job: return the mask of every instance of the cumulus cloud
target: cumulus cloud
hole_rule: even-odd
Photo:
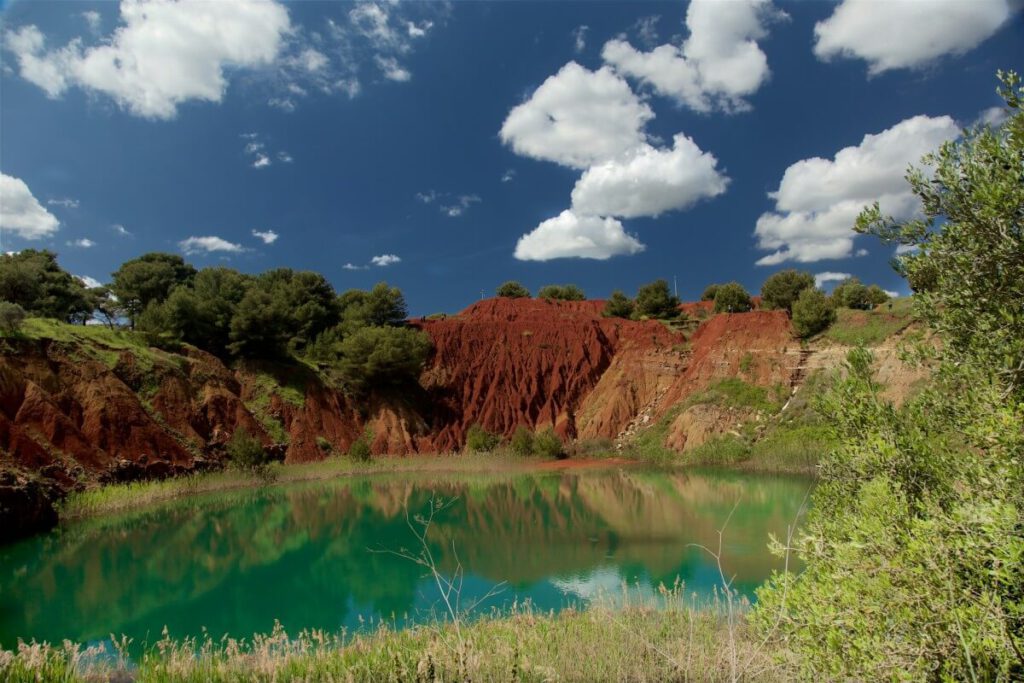
[[[895,69],[921,67],[945,55],[966,53],[992,35],[1007,22],[1013,12],[1009,0],[936,0],[929,2],[918,0],[843,0],[830,17],[816,24],[814,52],[819,59],[830,60],[836,57],[859,58],[869,63],[869,73],[876,74]]]
[[[280,236],[272,230],[260,231],[254,229],[252,231],[252,235],[260,239],[265,244],[269,245],[274,243]]]
[[[514,253],[515,259],[531,261],[546,261],[551,259],[572,257],[605,260],[613,256],[639,253],[645,249],[644,245],[634,236],[626,233],[621,222],[614,218],[580,215],[571,210],[565,210],[558,216],[541,222],[535,229],[518,240]]]
[[[974,122],[974,125],[986,125],[995,128],[1000,126],[1010,117],[1007,108],[1000,106],[994,106],[981,112]]]
[[[241,245],[230,242],[217,236],[193,236],[179,242],[179,246],[184,253],[189,254],[196,254],[220,252],[233,253],[240,253],[246,250]]]
[[[826,271],[814,275],[815,285],[820,288],[827,282],[841,282],[849,279],[853,276],[850,273]]]
[[[378,55],[374,58],[382,74],[386,79],[398,82],[405,82],[410,80],[412,76],[411,72],[399,64],[397,58],[390,56],[387,57]]]
[[[49,237],[59,229],[60,223],[58,219],[42,206],[32,193],[26,183],[20,179],[6,174],[0,174],[0,230],[10,231],[24,239],[33,240]]]
[[[97,244],[89,238],[80,238],[75,240],[69,241],[66,244],[69,246],[81,248],[91,248]]]
[[[904,178],[907,166],[918,162],[921,156],[958,135],[959,129],[951,117],[916,116],[905,120],[880,133],[866,135],[858,145],[841,149],[833,159],[811,158],[795,162],[785,172],[777,191],[768,195],[775,200],[775,210],[761,215],[756,224],[755,234],[759,249],[775,251],[757,261],[758,265],[773,265],[788,261],[808,262],[849,257],[853,252],[855,218],[863,207],[878,200],[882,211],[900,220],[912,217],[919,209],[919,202],[910,191]]]
[[[94,288],[102,286],[102,283],[94,278],[87,276],[77,275],[79,276],[74,276],[79,280],[88,288]]]
[[[607,67],[593,72],[571,61],[536,89],[529,99],[512,109],[501,127],[500,134],[501,140],[520,155],[582,169],[593,164],[621,157],[641,147],[646,140],[642,128],[654,115],[650,108],[635,95],[624,80]]]
[[[611,161],[590,167],[577,182],[572,194],[573,212],[584,215],[622,217],[657,216],[667,211],[687,208],[702,198],[714,197],[725,192],[728,179],[716,170],[717,160],[712,154],[703,151],[687,136],[680,134],[675,136],[673,149],[660,150],[646,145],[627,161]]]
[[[286,8],[274,0],[239,0],[235,2],[207,2],[203,0],[121,0],[119,27],[99,44],[87,47],[77,38],[58,50],[46,50],[44,37],[35,26],[27,26],[7,35],[7,47],[16,55],[21,75],[55,99],[72,86],[111,97],[118,105],[135,115],[157,119],[173,119],[180,104],[192,100],[220,103],[228,86],[227,70],[270,65],[277,57],[285,37],[292,29]]]
[[[770,76],[767,58],[756,41],[767,35],[767,27],[772,21],[787,16],[766,0],[691,0],[685,20],[690,35],[680,46],[664,44],[648,52],[639,51],[623,38],[607,42],[602,52],[603,59],[618,71],[651,87],[658,93],[699,112],[709,112],[713,110],[738,111],[748,109],[749,105],[744,98],[754,93]]]
[[[370,259],[372,264],[379,267],[384,267],[398,263],[402,260],[399,256],[392,254],[384,254],[382,255],[374,256]]]

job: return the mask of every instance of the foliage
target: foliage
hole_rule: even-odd
[[[913,301],[908,298],[892,301],[887,306],[865,311],[842,308],[836,311],[836,320],[825,333],[828,338],[848,346],[873,346],[878,344],[907,328],[915,319],[913,315]]]
[[[6,301],[0,301],[0,331],[9,334],[14,334],[19,331],[26,317],[26,313],[20,305]]]
[[[286,302],[280,298],[276,298],[263,287],[250,287],[240,302],[236,313],[231,320],[228,349],[235,355],[254,358],[273,358],[286,356],[290,336],[289,331],[291,317]]]
[[[133,326],[137,318],[149,305],[162,303],[176,286],[190,284],[196,274],[195,268],[188,264],[178,255],[155,252],[151,252],[123,263],[112,275],[111,290],[121,303]]]
[[[640,287],[634,300],[634,317],[642,318],[665,319],[674,318],[679,315],[679,299],[673,295],[666,280],[660,279]]]
[[[793,269],[787,269],[771,275],[763,284],[761,290],[761,306],[766,309],[783,309],[792,313],[794,305],[802,291],[815,288],[814,276],[810,273]]]
[[[359,462],[367,462],[371,460],[372,456],[371,445],[374,439],[374,435],[371,428],[367,426],[363,433],[350,445],[347,455],[352,459]]]
[[[57,319],[66,322],[84,322],[91,314],[94,307],[94,300],[82,282],[60,267],[57,262],[55,253],[47,250],[24,249],[16,253],[0,254],[0,300],[18,304],[30,315]]]
[[[874,307],[885,303],[889,301],[891,297],[880,287],[876,284],[872,284],[867,287],[866,294],[866,298],[870,306]]]
[[[534,436],[533,445],[533,454],[549,458],[561,458],[565,456],[565,449],[561,439],[555,433],[553,429],[549,427]]]
[[[705,288],[700,297],[701,301],[713,301],[717,294],[718,288],[721,286],[718,284],[710,284]]]
[[[551,300],[582,301],[586,299],[584,291],[574,284],[569,284],[565,285],[548,285],[541,288],[538,293],[539,298]]]
[[[819,289],[812,287],[802,290],[792,305],[792,324],[798,335],[803,338],[812,336],[828,328],[836,319],[836,315],[833,301]]]
[[[1024,199],[1020,170],[1024,154],[1024,124],[1017,76],[1000,74],[1007,89],[1002,92],[1014,114],[1000,130],[978,127],[924,159],[934,172],[910,171],[908,181],[923,203],[925,219],[901,224],[881,217],[877,205],[861,214],[858,229],[920,246],[920,251],[899,263],[915,282],[930,281],[920,290],[918,308],[941,338],[944,355],[928,387],[898,410],[883,398],[870,369],[871,353],[857,348],[847,356],[847,377],[828,392],[820,407],[839,444],[823,461],[805,528],[792,544],[806,568],[799,574],[778,574],[760,591],[753,621],[765,636],[793,650],[792,675],[812,679],[873,680],[1015,680],[1024,677],[1024,455],[1024,403],[1021,392],[1024,316],[1019,297],[1024,265],[1019,216]]]
[[[742,285],[737,282],[730,282],[725,284],[719,285],[715,295],[714,304],[714,312],[719,313],[727,312],[732,313],[751,311],[753,305],[749,294]]]
[[[256,472],[266,468],[271,462],[269,455],[259,440],[244,427],[238,427],[232,435],[226,446],[227,455],[230,462],[240,469]]]
[[[634,303],[620,290],[614,290],[606,303],[602,314],[606,317],[630,318],[634,311]]]
[[[511,298],[530,298],[530,292],[520,283],[516,281],[507,281],[497,288],[496,294],[498,297]]]
[[[868,310],[873,307],[871,294],[870,296],[868,292],[868,287],[862,284],[858,278],[853,277],[845,280],[836,285],[832,292],[832,298],[836,306],[853,309]]]
[[[417,379],[432,349],[431,340],[424,332],[407,327],[364,327],[344,338],[339,346],[340,356],[336,366],[342,378],[348,386],[357,391],[364,391],[373,386],[397,386]]]
[[[408,315],[403,293],[399,288],[390,286],[385,282],[379,282],[369,291],[349,290],[338,297],[338,302],[345,331],[351,331],[364,326],[403,326]]]
[[[509,444],[512,451],[515,455],[522,456],[529,456],[534,454],[534,434],[530,429],[523,425],[519,425],[514,432],[512,436]]]
[[[198,272],[191,286],[180,286],[174,289],[168,298],[161,306],[164,316],[163,321],[166,331],[178,339],[218,355],[226,353],[231,339],[231,324],[252,281],[251,277],[225,267],[205,268]]]
[[[469,428],[466,434],[466,448],[473,452],[491,452],[501,441],[499,435],[490,432],[477,423],[473,423]]]

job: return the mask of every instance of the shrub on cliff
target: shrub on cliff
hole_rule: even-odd
[[[793,305],[802,291],[814,288],[815,284],[814,276],[810,273],[793,269],[787,269],[776,273],[767,278],[761,287],[762,307],[766,309],[782,309],[792,313]]]
[[[541,288],[538,293],[538,298],[553,300],[578,301],[582,301],[586,299],[584,291],[576,285],[569,284],[567,285],[548,285]]]
[[[364,327],[345,337],[339,346],[340,357],[335,366],[348,386],[359,393],[373,386],[398,386],[417,379],[432,348],[432,342],[424,332],[406,327]]]
[[[640,287],[634,300],[634,317],[643,318],[666,319],[678,317],[679,313],[678,309],[680,302],[678,298],[673,295],[666,280],[660,279]]]
[[[716,284],[709,284],[702,293],[701,297],[701,301],[712,301],[714,300],[720,285]]]
[[[513,434],[510,441],[510,447],[513,453],[520,456],[530,456],[534,454],[534,435],[532,431],[524,425],[520,425],[516,429]]]
[[[561,458],[565,457],[565,447],[561,440],[555,433],[551,427],[535,435],[533,442],[533,453],[539,456],[551,458]]]
[[[232,435],[226,446],[226,450],[229,461],[237,468],[253,472],[261,476],[266,476],[271,460],[270,456],[261,443],[255,436],[251,435],[245,427],[238,427]]]
[[[606,303],[602,314],[606,317],[630,318],[634,310],[634,303],[620,290],[614,290]]]
[[[813,287],[801,291],[792,307],[792,324],[798,335],[803,338],[812,336],[828,328],[836,319],[835,307],[831,299],[821,291]]]
[[[719,313],[726,312],[733,313],[750,311],[752,307],[751,297],[744,287],[737,282],[731,282],[719,286],[716,292],[714,302],[714,312]]]
[[[14,334],[19,331],[26,316],[24,309],[20,305],[7,301],[0,301],[0,331],[9,334]]]
[[[475,423],[469,427],[466,436],[466,448],[472,452],[491,452],[500,442],[500,437],[496,434],[489,432],[479,424]]]
[[[507,281],[497,288],[496,294],[498,297],[509,298],[530,298],[530,292],[523,285],[516,281]]]
[[[368,425],[363,433],[350,446],[347,454],[349,458],[362,462],[366,462],[372,459],[371,445],[374,439],[373,432]]]
[[[891,298],[888,293],[876,284],[873,284],[867,287],[866,297],[871,306],[876,306],[887,302]]]

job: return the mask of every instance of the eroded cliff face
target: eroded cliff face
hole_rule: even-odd
[[[220,464],[226,442],[242,426],[289,462],[307,462],[344,452],[369,426],[374,436],[373,453],[398,455],[459,450],[472,423],[509,437],[520,424],[534,430],[551,426],[565,439],[618,438],[662,416],[675,404],[727,376],[766,386],[791,383],[802,356],[783,312],[712,315],[690,333],[674,331],[658,321],[633,321],[602,317],[603,301],[559,302],[530,299],[491,299],[474,304],[457,316],[410,322],[431,336],[435,348],[418,385],[398,394],[372,395],[357,402],[305,364],[284,367],[242,363],[232,368],[208,353],[189,347],[176,354],[149,349],[90,347],[54,340],[6,340],[0,350],[0,467],[57,494],[97,481],[162,476]],[[20,499],[6,508],[32,509],[32,503]]]

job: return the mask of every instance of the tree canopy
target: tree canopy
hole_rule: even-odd
[[[46,250],[26,249],[16,253],[0,255],[0,299],[20,305],[29,315],[54,318],[67,322],[83,322],[91,313],[94,306],[94,297],[81,281],[60,267],[54,252]]]
[[[538,297],[543,299],[573,301],[582,301],[586,299],[584,291],[578,286],[571,284],[565,285],[548,285],[541,288],[538,293]]]
[[[113,273],[110,289],[120,302],[133,325],[138,315],[152,303],[159,304],[166,300],[176,286],[190,284],[196,274],[196,269],[184,261],[181,256],[173,254],[153,252],[125,262]]]
[[[768,309],[782,309],[792,313],[793,306],[803,290],[815,288],[814,276],[810,273],[793,269],[787,269],[771,275],[763,284],[761,290],[761,307]]]
[[[673,295],[666,280],[659,279],[640,287],[634,300],[634,316],[661,319],[674,318],[679,315],[679,298]]]
[[[714,311],[717,313],[728,312],[732,313],[745,312],[751,310],[753,306],[750,295],[742,285],[737,282],[730,282],[718,286],[716,290],[714,302]]]
[[[516,281],[507,281],[497,288],[496,293],[497,297],[510,298],[529,298],[530,294],[529,290],[525,288],[522,284]]]

